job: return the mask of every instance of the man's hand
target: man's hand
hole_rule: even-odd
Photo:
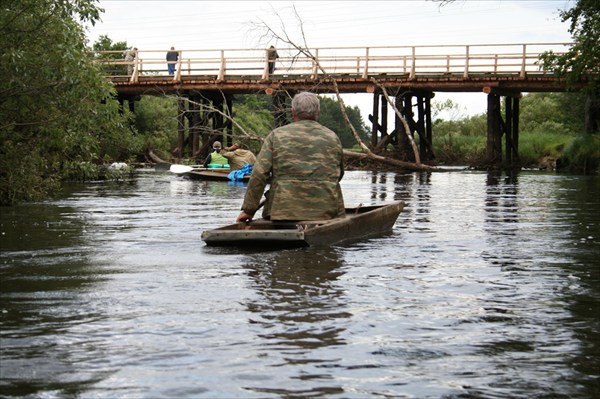
[[[239,214],[239,215],[236,221],[239,222],[249,222],[253,219],[253,215],[247,213],[243,211]]]

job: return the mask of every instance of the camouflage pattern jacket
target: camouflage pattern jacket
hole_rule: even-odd
[[[263,217],[273,220],[321,220],[334,218],[345,214],[342,191],[339,182],[344,175],[342,146],[337,134],[315,121],[301,120],[274,130],[267,136],[259,153],[250,179],[242,208],[246,213],[254,214],[258,208],[265,187],[270,178],[270,188],[267,201],[263,210]]]
[[[254,165],[256,158],[252,152],[248,150],[238,148],[233,151],[229,151],[225,150],[221,152],[221,155],[228,159],[228,163],[230,164],[231,170],[238,170],[242,168],[246,164]]]

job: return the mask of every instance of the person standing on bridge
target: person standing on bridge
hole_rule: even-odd
[[[269,179],[271,189],[265,194],[267,198],[262,214],[263,218],[273,220],[324,220],[344,216],[345,210],[342,191],[339,182],[344,175],[343,160],[343,151],[340,139],[335,133],[317,122],[320,116],[320,103],[316,93],[302,92],[294,96],[291,106],[291,110],[294,122],[271,131],[264,141],[254,166],[247,188],[241,211],[236,222],[250,222],[260,207],[260,200]]]
[[[168,68],[168,74],[170,75],[174,75],[175,71],[176,64],[178,60],[179,56],[179,52],[174,50],[176,49],[172,45],[171,50],[167,52],[166,57],[167,64]]]
[[[133,73],[134,67],[134,62],[137,57],[137,47],[133,47],[133,48],[126,51],[125,55],[125,59],[127,66],[127,72],[130,77]]]
[[[267,50],[269,74],[273,74],[273,73],[275,69],[275,63],[279,56],[274,46],[271,45],[269,49]]]

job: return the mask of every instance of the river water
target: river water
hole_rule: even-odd
[[[130,181],[72,186],[61,199],[0,209],[0,339],[0,397],[57,398],[281,398],[304,397],[351,398],[395,397],[418,398],[595,398],[600,390],[600,178],[524,171],[513,175],[463,171],[430,174],[348,171],[342,182],[346,205],[404,200],[407,205],[390,234],[351,245],[274,251],[251,251],[206,247],[200,239],[201,231],[233,222],[239,211],[246,185],[185,180],[168,173],[142,169]]]

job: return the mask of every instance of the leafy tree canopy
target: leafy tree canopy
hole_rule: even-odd
[[[320,123],[337,133],[341,141],[344,148],[350,148],[357,144],[350,128],[346,124],[343,118],[339,104],[337,101],[327,97],[320,97],[321,103],[321,116],[319,120]],[[345,109],[350,121],[355,128],[362,140],[368,141],[368,130],[361,116],[360,109],[356,106],[354,107],[346,106]]]
[[[0,100],[0,203],[9,204],[23,200],[42,198],[56,190],[60,180],[66,177],[64,173],[76,171],[78,165],[88,165],[105,156],[118,156],[105,152],[111,149],[121,149],[127,145],[120,145],[128,136],[124,118],[119,116],[118,103],[113,100],[114,92],[109,82],[103,78],[97,65],[93,63],[90,51],[85,47],[86,40],[82,23],[98,21],[101,10],[94,0],[9,0],[3,2],[0,8],[0,64],[0,90],[3,94]]]
[[[572,8],[560,12],[562,21],[570,23],[568,30],[572,35],[574,42],[573,46],[564,54],[556,54],[551,51],[542,54],[541,58],[545,69],[550,70],[566,78],[569,83],[576,83],[585,78],[589,79],[587,89],[597,97],[600,95],[600,2],[596,0],[578,0]]]

